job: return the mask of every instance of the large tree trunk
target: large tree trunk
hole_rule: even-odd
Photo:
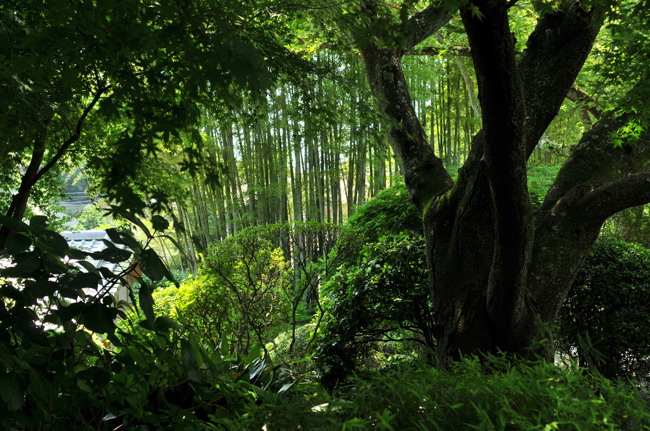
[[[356,38],[378,107],[388,120],[390,142],[402,163],[406,184],[417,207],[422,211],[435,313],[438,356],[441,365],[461,354],[502,351],[525,356],[551,354],[550,328],[578,270],[608,216],[624,208],[650,201],[650,173],[642,171],[644,161],[650,158],[647,132],[636,146],[626,151],[614,148],[609,141],[610,132],[625,123],[623,118],[602,119],[585,137],[559,175],[539,213],[532,214],[526,179],[526,164],[534,148],[559,109],[589,53],[601,23],[600,15],[582,9],[577,1],[541,18],[528,41],[526,50],[517,62],[508,21],[508,2],[496,0],[476,0],[471,3],[481,11],[481,19],[468,8],[460,11],[470,44],[479,90],[483,128],[475,137],[470,153],[456,183],[452,182],[415,115],[400,63],[401,55],[441,27],[449,18],[446,12],[431,6],[409,19],[410,35],[399,47],[389,41],[375,42],[361,31]],[[366,2],[363,9],[371,22],[378,16],[373,2]]]

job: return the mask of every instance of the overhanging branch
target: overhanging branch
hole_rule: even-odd
[[[603,185],[586,194],[585,195],[580,205],[583,209],[584,217],[598,223],[602,223],[609,217],[616,213],[631,207],[642,205],[650,202],[650,171],[645,171],[630,175]]]
[[[97,90],[88,106],[83,111],[77,122],[76,126],[72,135],[67,138],[61,145],[54,156],[50,159],[46,165],[41,168],[31,181],[30,186],[31,187],[59,161],[67,151],[69,147],[81,137],[81,133],[85,122],[88,116],[101,98],[103,94],[107,92],[110,87],[104,87]]]
[[[630,120],[630,113],[624,112],[628,109],[622,109],[623,113],[616,116],[612,114],[600,119],[590,130],[585,133],[571,155],[561,168],[540,209],[539,216],[542,217],[555,206],[557,202],[569,193],[574,188],[585,185],[597,188],[604,184],[621,179],[628,175],[645,171],[650,160],[650,131],[640,135],[637,141],[616,147],[612,141],[612,136]],[[650,74],[636,84],[626,97],[628,99],[641,92],[642,88],[650,78]],[[646,99],[643,103],[650,104],[650,99]]]
[[[410,50],[440,29],[451,19],[451,15],[445,10],[437,6],[432,5],[416,13],[408,20],[409,32],[409,37],[404,48],[406,50]]]

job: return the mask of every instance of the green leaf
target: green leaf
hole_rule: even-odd
[[[170,318],[166,316],[159,316],[155,320],[154,328],[159,331],[165,332],[169,332],[170,329],[174,329],[178,330],[182,328],[177,322]]]
[[[80,260],[75,263],[79,265],[87,271],[87,272],[99,275],[100,274],[98,270],[93,264],[89,262],[84,260]]]
[[[78,249],[70,248],[69,247],[67,254],[67,255],[70,259],[74,259],[79,261],[83,261],[88,255],[88,253]]]
[[[40,268],[41,260],[39,254],[33,250],[29,252],[20,253],[14,256],[14,262],[17,264],[13,267],[7,268],[0,271],[1,275],[9,277],[27,277],[32,275]]]
[[[129,346],[123,350],[123,354],[127,355],[131,359],[138,365],[143,366],[148,363],[146,355],[140,350],[135,346]]]
[[[34,232],[39,233],[47,228],[47,217],[45,216],[39,215],[35,215],[37,216],[33,216],[30,220],[30,230]]]
[[[113,244],[108,241],[104,240],[104,242],[107,246],[107,248],[101,251],[88,254],[93,258],[98,260],[102,260],[113,263],[119,263],[127,261],[131,257],[132,253],[130,251],[118,248]]]
[[[151,220],[154,230],[159,231],[165,231],[169,226],[169,222],[163,217],[159,215],[154,215]]]
[[[286,392],[292,388],[295,384],[299,382],[299,380],[298,379],[288,383],[283,384],[281,388],[278,390],[278,394],[282,394]]]
[[[85,288],[97,288],[102,282],[101,278],[98,273],[85,272],[81,272],[73,274],[66,275],[62,280],[63,287],[68,289],[79,290]]]
[[[139,304],[145,316],[149,322],[154,322],[154,318],[155,318],[153,309],[154,301],[151,293],[152,289],[146,284],[142,282],[139,292]]]
[[[132,214],[125,212],[121,212],[120,215],[121,216],[132,223],[139,227],[145,234],[149,239],[153,236],[149,230],[137,217]]]
[[[153,321],[146,319],[139,322],[138,323],[139,326],[150,331],[155,331],[155,325]]]
[[[261,354],[261,350],[259,345],[255,343],[250,349],[248,353],[246,358],[246,362],[251,363],[260,358]]]
[[[187,340],[183,339],[181,342],[181,356],[186,370],[192,370],[196,368],[197,361],[196,354],[191,344]]]
[[[100,303],[94,303],[86,309],[82,315],[82,324],[91,331],[97,333],[112,333],[115,328],[115,324],[113,320],[115,318],[116,314],[115,310]]]
[[[37,238],[43,244],[43,248],[50,251],[60,257],[63,257],[67,255],[69,248],[69,246],[65,238],[56,232],[49,230],[44,230],[39,233]]]
[[[102,419],[102,421],[109,421],[120,417],[124,415],[124,412],[122,412],[117,415],[112,413],[110,413],[106,414]]]
[[[0,376],[0,396],[11,411],[19,410],[23,405],[23,393],[24,391],[16,373],[8,373]]]
[[[146,249],[142,254],[140,266],[144,273],[146,275],[154,281],[159,281],[166,277],[171,280],[173,278],[166,267],[157,254],[153,249]]]
[[[86,309],[86,304],[78,302],[65,307],[59,307],[56,313],[63,321],[70,320],[76,318],[84,313]]]
[[[29,289],[35,296],[40,298],[53,295],[59,287],[58,283],[51,281],[41,281],[33,283],[25,283],[25,290]]]
[[[253,362],[253,366],[250,372],[250,381],[253,382],[257,380],[258,378],[262,376],[267,367],[266,362],[263,358],[259,360]]]
[[[20,232],[29,232],[30,229],[28,225],[21,221],[11,217],[4,216],[0,216],[0,225],[1,225],[13,231]]]
[[[30,390],[35,396],[41,400],[46,401],[50,400],[54,396],[56,396],[56,394],[48,381],[42,375],[32,368],[29,369]]]
[[[7,252],[13,255],[20,252],[28,250],[32,243],[30,238],[25,235],[16,232],[12,232],[7,238],[5,245]]]
[[[105,231],[113,243],[125,245],[134,251],[137,251],[141,249],[139,242],[130,236],[124,233],[120,232],[113,228],[110,228]]]
[[[69,267],[63,263],[62,259],[58,255],[51,252],[43,252],[42,255],[42,259],[45,271],[48,271],[52,274],[61,274],[69,272]]]

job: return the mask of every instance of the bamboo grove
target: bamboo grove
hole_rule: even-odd
[[[216,172],[202,172],[199,181],[187,181],[189,191],[178,196],[174,206],[186,230],[178,239],[189,256],[205,250],[209,243],[235,233],[247,226],[275,223],[312,221],[339,224],[353,214],[356,207],[387,187],[401,181],[399,169],[381,126],[382,120],[374,110],[359,58],[324,51],[318,53],[316,60],[322,69],[299,82],[285,82],[277,86],[267,98],[266,104],[241,107],[237,116],[228,118],[206,115],[203,131],[205,150]],[[453,165],[462,163],[479,122],[478,113],[472,109],[473,85],[467,76],[468,59],[449,55],[437,56],[411,56],[407,63],[412,91],[418,95],[416,109],[423,122],[436,138],[432,144],[441,155]],[[434,85],[429,78],[432,74],[445,77]],[[216,173],[217,181],[210,180]]]

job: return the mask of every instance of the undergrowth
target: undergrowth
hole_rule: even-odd
[[[382,430],[637,430],[650,429],[650,414],[647,403],[636,390],[622,383],[616,383],[577,367],[561,367],[545,362],[518,362],[513,364],[502,358],[492,358],[485,361],[466,359],[455,364],[448,370],[439,370],[423,364],[401,365],[391,370],[369,376],[353,378],[348,387],[339,389],[333,396],[327,395],[314,384],[298,387],[292,398],[277,398],[278,402],[257,406],[242,417],[242,429],[286,430],[291,429],[328,430],[338,429],[347,430],[377,429]]]

